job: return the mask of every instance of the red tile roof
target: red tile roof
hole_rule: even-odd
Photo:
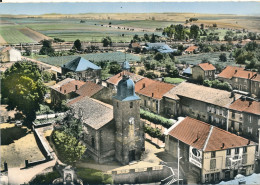
[[[163,96],[165,94],[171,90],[171,89],[175,87],[175,85],[162,82],[161,82],[154,80],[149,80],[145,79],[146,83],[149,86],[145,86],[145,88],[142,88],[139,90],[135,92],[139,94],[140,94],[157,99],[161,99]],[[140,83],[140,85],[138,85],[138,89],[140,86],[142,87],[142,79],[141,81],[137,83]]]
[[[120,80],[122,79],[123,73],[130,76],[130,77],[135,83],[141,79],[145,77],[132,73],[131,73],[127,71],[123,71],[125,72],[121,72],[116,75],[113,76],[107,80],[107,83],[114,84],[112,85],[117,85]]]
[[[76,90],[76,85],[78,89],[83,85],[85,84],[85,82],[69,78],[66,79],[58,83],[51,87],[53,89],[63,94],[67,94],[73,92],[77,91]]]
[[[198,48],[200,47],[197,46],[190,46],[184,51],[187,52],[192,52]]]
[[[151,84],[154,83],[154,80],[148,78],[144,78],[142,79],[137,82],[136,82],[135,86],[135,90],[136,92],[142,89],[147,87]]]
[[[212,70],[216,70],[216,68],[214,67],[215,66],[209,63],[200,63],[199,66],[205,71]]]
[[[250,78],[251,80],[251,76],[252,77],[256,74],[258,74],[256,72],[248,71],[242,70],[244,71],[241,70],[240,72],[240,70],[236,72],[233,76],[234,77],[247,79]]]
[[[247,100],[239,99],[236,100],[236,101],[231,104],[229,108],[233,110],[236,110],[237,111],[250,113],[260,115],[260,102]]]
[[[187,117],[174,127],[169,129],[169,135],[189,145],[198,149],[200,149],[207,152],[210,151],[215,151],[224,149],[240,147],[247,146],[248,142],[248,139],[246,139],[226,131],[214,126],[208,124],[204,122],[188,117]],[[255,143],[250,141],[250,145],[255,145]],[[222,149],[222,147],[224,143],[224,147]]]
[[[243,67],[229,66],[228,66],[217,76],[219,77],[231,79],[236,72],[237,74],[237,71],[243,71],[244,69]]]
[[[103,89],[103,86],[101,86],[93,82],[89,81],[86,82],[86,83],[79,88],[79,89],[75,92],[81,96],[86,96],[90,97],[97,93],[98,92],[102,89]]]

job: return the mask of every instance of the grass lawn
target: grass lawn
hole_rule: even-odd
[[[1,154],[1,169],[3,169],[3,163],[5,160],[8,164],[8,167],[24,167],[25,165],[25,160],[33,161],[40,160],[44,159],[44,157],[37,145],[34,135],[30,130],[25,127],[17,127],[16,128],[14,124],[1,124],[1,150],[0,148]]]
[[[186,81],[184,79],[180,78],[175,78],[165,77],[164,80],[165,82],[175,84],[182,83],[180,82]]]
[[[84,184],[112,184],[113,180],[112,181],[112,176],[110,175],[105,174],[101,171],[95,169],[85,168],[78,168],[76,173],[80,179],[82,179]]]

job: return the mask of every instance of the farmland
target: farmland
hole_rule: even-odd
[[[87,42],[100,42],[103,37],[110,36],[113,42],[130,42],[134,35],[137,34],[141,36],[145,33],[149,34],[153,33],[160,36],[162,35],[162,31],[156,31],[156,28],[163,28],[172,24],[183,24],[190,17],[199,17],[198,21],[186,24],[188,26],[191,24],[195,24],[199,25],[202,23],[206,25],[211,25],[216,22],[219,29],[212,32],[218,33],[221,40],[222,40],[227,30],[221,28],[236,28],[240,29],[245,28],[254,31],[259,29],[259,17],[226,15],[192,14],[186,13],[178,14],[174,13],[128,14],[106,14],[84,14],[72,15],[50,14],[33,17],[27,16],[2,16],[0,29],[1,43],[7,42],[8,43],[26,43],[37,42],[46,35],[47,37],[64,39],[66,41],[74,41],[77,39]],[[82,19],[83,23],[79,23]]]
[[[220,62],[219,59],[219,55],[222,53],[226,53],[226,54],[228,57],[230,53],[228,52],[209,52],[211,53],[194,54],[180,56],[176,57],[180,62],[186,62],[187,64],[191,64],[195,65],[200,63],[205,59],[212,63],[213,65],[215,64],[219,64],[221,66],[234,65],[232,66],[236,65],[234,60],[233,60],[229,58],[227,62]]]
[[[114,61],[120,63],[124,62],[125,60],[125,58],[130,62],[140,61],[140,57],[130,54],[126,54],[126,58],[125,55],[125,53],[119,52],[112,52],[110,53],[101,53],[89,54],[85,54],[74,56],[68,56],[54,57],[38,58],[38,60],[52,65],[59,66],[60,66],[80,56],[95,63],[102,61],[110,61],[110,62]]]

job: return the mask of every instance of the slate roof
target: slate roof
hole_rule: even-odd
[[[147,45],[146,49],[149,50],[156,50],[161,53],[169,53],[178,51],[176,49],[174,50],[167,45],[168,44],[162,43],[149,43],[145,44]]]
[[[226,91],[212,88],[194,84],[186,82],[183,82],[174,88],[173,88],[167,93],[164,96],[171,99],[176,99],[176,95],[178,97],[185,97],[204,102],[219,106],[228,108],[229,106],[233,101],[233,97],[231,97],[231,92]],[[235,98],[237,99],[241,97],[241,95],[235,94]]]
[[[76,85],[78,89],[85,84],[85,82],[69,78],[67,78],[54,85],[49,88],[51,88],[63,94],[67,94],[71,92],[75,92],[76,90]]]
[[[132,73],[131,73],[127,71],[123,71],[125,72],[121,72],[116,75],[113,76],[107,80],[107,83],[114,84],[112,85],[117,85],[120,80],[122,79],[123,73],[129,76],[130,76],[130,77],[135,83],[145,77]]]
[[[79,57],[63,65],[63,67],[75,72],[84,71],[90,68],[91,69],[96,70],[101,69],[100,67],[85,59],[81,57]]]
[[[199,66],[205,71],[212,70],[216,70],[216,68],[214,67],[215,66],[209,63],[200,63]]]
[[[175,85],[158,81],[154,80],[150,80],[152,81],[145,79],[143,79],[136,83],[143,85],[142,81],[147,81],[146,84],[148,85],[144,87],[146,88],[142,88],[139,90],[135,92],[139,94],[140,94],[156,99],[162,99],[163,95],[168,92],[175,87]]]
[[[236,110],[237,111],[250,113],[258,115],[260,115],[260,102],[249,100],[244,99],[240,98],[241,99],[237,99],[236,101],[231,104],[229,108],[232,110]]]
[[[124,61],[122,64],[122,69],[125,70],[129,70],[130,68],[129,62],[128,61]]]
[[[89,81],[86,82],[86,83],[79,88],[79,89],[75,92],[81,96],[86,96],[90,97],[92,96],[104,88],[104,87],[93,82]]]
[[[113,120],[113,107],[100,101],[87,97],[81,97],[80,101],[76,101],[75,103],[70,103],[74,101],[72,100],[69,104],[71,108],[72,108],[75,113],[75,117],[78,118],[79,118],[80,109],[82,111],[82,115],[83,123],[86,124],[94,129],[98,130],[98,129],[102,127],[108,123]]]
[[[183,73],[188,74],[192,74],[192,72],[191,67],[186,68],[183,72]]]
[[[197,149],[202,150],[206,152],[212,151],[223,150],[231,148],[235,148],[239,147],[248,146],[248,139],[246,139],[242,137],[236,135],[214,126],[198,120],[188,117],[186,117],[186,118],[175,125],[168,130],[168,134],[173,137]],[[257,145],[253,142],[250,142],[249,146],[250,145]],[[223,146],[224,143],[224,148]]]

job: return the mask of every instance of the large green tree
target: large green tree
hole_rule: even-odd
[[[199,37],[199,32],[200,30],[198,26],[196,25],[192,25],[190,28],[190,37],[195,39]]]
[[[50,40],[45,40],[45,39],[41,41],[42,46],[43,44],[42,48],[41,48],[39,53],[41,54],[39,55],[47,55],[51,56],[53,55],[55,50],[52,48],[52,41]]]
[[[80,40],[78,39],[74,41],[74,47],[79,51],[83,50],[82,49],[82,45]]]
[[[103,38],[101,42],[102,42],[104,47],[111,46],[112,45],[112,41],[110,37],[108,36],[104,38]]]
[[[37,65],[33,63],[28,61],[22,62],[16,62],[3,74],[1,86],[1,93],[3,97],[8,99],[8,109],[12,110],[16,109],[22,112],[26,117],[29,122],[35,119],[36,111],[40,110],[40,105],[43,101],[46,88],[43,84],[42,79],[41,73]]]

